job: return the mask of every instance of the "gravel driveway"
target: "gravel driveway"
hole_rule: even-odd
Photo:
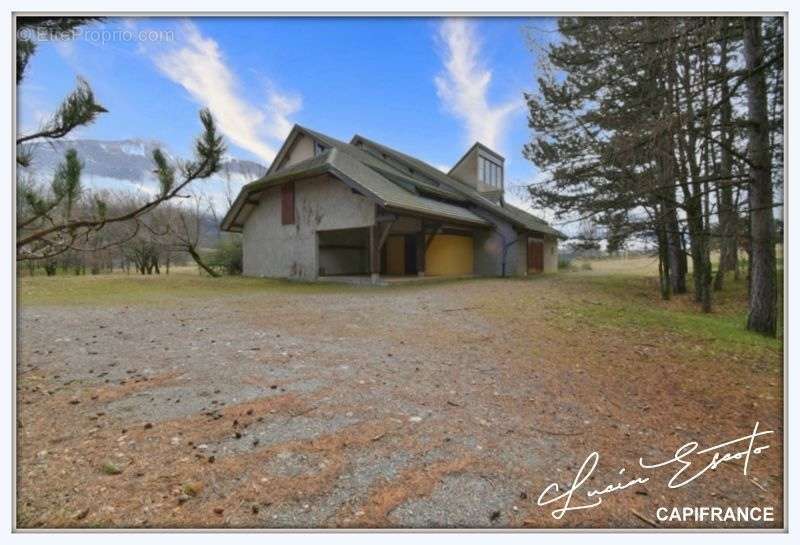
[[[646,526],[632,511],[647,512],[666,501],[686,501],[686,494],[718,492],[729,497],[781,500],[774,459],[759,477],[765,489],[742,485],[735,471],[693,492],[677,492],[654,485],[611,501],[587,515],[556,521],[535,499],[550,481],[565,484],[590,451],[599,449],[607,459],[597,474],[614,477],[619,466],[651,451],[666,453],[688,435],[750,427],[751,415],[735,412],[736,402],[721,393],[692,397],[677,405],[678,393],[709,377],[671,371],[686,364],[686,357],[668,336],[644,339],[636,333],[613,333],[590,324],[573,322],[563,313],[564,301],[585,296],[577,287],[548,278],[524,281],[476,280],[421,286],[314,293],[221,294],[167,304],[21,308],[19,318],[18,411],[18,522],[20,526],[141,527],[453,527]],[[759,405],[762,421],[780,426],[779,400]],[[747,379],[758,389],[776,378],[757,373]],[[711,403],[717,410],[701,425],[696,416]],[[651,347],[643,358],[640,344]]]

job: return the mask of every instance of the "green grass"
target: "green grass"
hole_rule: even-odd
[[[277,294],[374,293],[389,290],[417,290],[444,284],[482,280],[466,278],[432,278],[406,281],[387,286],[352,285],[329,282],[307,282],[235,276],[213,278],[189,272],[180,272],[167,275],[144,275],[122,273],[95,275],[22,276],[18,278],[18,301],[21,306],[43,306],[99,305],[104,306],[127,305],[168,305],[191,299],[218,297]]]
[[[697,304],[693,302],[691,293],[673,296],[671,301],[661,301],[658,294],[657,279],[650,277],[578,274],[564,277],[561,281],[571,284],[579,284],[586,296],[582,302],[570,301],[568,311],[575,316],[603,327],[620,328],[635,328],[674,333],[695,341],[699,350],[708,355],[733,351],[755,356],[767,352],[782,351],[782,301],[779,301],[779,338],[772,338],[745,330],[747,289],[745,280],[735,282],[730,278],[722,291],[713,293],[714,307],[711,314],[703,313]],[[782,294],[782,284],[778,291]]]
[[[230,277],[213,278],[194,274],[175,274],[150,276],[118,274],[74,276],[45,276],[23,277],[18,279],[18,302],[23,306],[51,305],[56,306],[85,305],[100,305],[104,306],[144,304],[148,305],[171,304],[190,299],[272,293],[321,293],[354,289],[348,286],[241,277]]]

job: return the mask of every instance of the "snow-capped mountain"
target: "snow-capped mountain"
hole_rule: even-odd
[[[89,183],[95,178],[107,181],[113,180],[126,181],[140,187],[153,179],[153,167],[152,152],[159,147],[169,160],[174,158],[167,149],[154,140],[134,139],[114,141],[94,140],[61,140],[49,142],[38,142],[27,147],[32,159],[31,165],[24,170],[46,179],[63,159],[67,149],[74,148],[84,165],[83,173]],[[263,175],[266,170],[264,166],[255,162],[226,156],[221,169],[214,178],[218,180],[230,179],[238,184],[254,180]]]

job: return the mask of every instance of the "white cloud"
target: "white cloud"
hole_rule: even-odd
[[[439,28],[439,37],[443,45],[444,71],[434,78],[438,95],[444,106],[454,115],[463,120],[466,126],[469,143],[479,141],[493,149],[497,149],[501,144],[509,116],[521,107],[521,102],[517,100],[495,105],[489,105],[488,93],[493,73],[482,65],[480,58],[480,44],[471,24],[463,19],[446,19]]]
[[[273,88],[267,89],[267,103],[265,109],[258,108],[246,100],[238,90],[236,77],[227,64],[217,42],[202,35],[194,24],[186,22],[176,35],[182,38],[174,48],[155,54],[153,60],[160,71],[173,81],[183,86],[197,102],[210,109],[222,133],[238,146],[251,152],[268,162],[272,161],[282,140],[288,133],[293,123],[289,117],[301,108],[303,102],[299,96],[283,94]]]
[[[279,93],[274,90],[270,90],[268,98],[268,109],[271,119],[268,125],[269,132],[272,137],[278,140],[284,140],[288,135],[293,125],[290,116],[300,110],[302,106],[302,101],[300,97],[295,95],[287,95]]]

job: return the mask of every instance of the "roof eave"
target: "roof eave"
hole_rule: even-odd
[[[459,225],[467,225],[471,227],[490,228],[492,224],[482,219],[476,220],[472,220],[461,218],[446,214],[438,214],[422,211],[415,208],[387,204],[385,207],[388,211],[401,213],[407,215],[436,220]]]
[[[539,233],[543,235],[551,236],[559,239],[564,240],[569,239],[565,235],[556,229],[549,226],[543,227],[541,228],[522,225],[523,229],[522,230]]]

